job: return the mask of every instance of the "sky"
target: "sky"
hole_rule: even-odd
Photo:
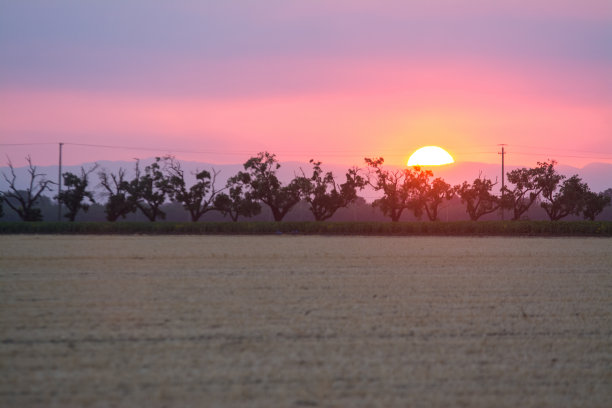
[[[532,165],[548,159],[579,167],[592,162],[612,162],[612,3],[608,0],[333,0],[176,0],[72,1],[0,0],[0,155],[11,158],[16,166],[24,165],[27,153],[37,165],[57,164],[58,142],[64,142],[63,159],[66,165],[98,160],[123,160],[173,153],[180,159],[217,163],[241,163],[263,149],[275,153],[281,161],[318,159],[324,162],[363,165],[363,157],[384,157],[386,163],[400,165],[419,147],[438,144],[460,161],[499,163],[500,144],[507,144],[506,162],[517,165]]]

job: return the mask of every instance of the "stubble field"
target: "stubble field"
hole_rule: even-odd
[[[15,235],[0,237],[0,407],[214,406],[259,407],[285,406],[478,407],[612,407],[612,238],[585,238],[238,236],[53,236]]]

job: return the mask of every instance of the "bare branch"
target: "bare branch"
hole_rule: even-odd
[[[17,213],[22,220],[27,221],[36,221],[41,220],[41,214],[39,209],[33,208],[42,194],[45,190],[50,190],[49,184],[54,183],[44,178],[45,174],[37,173],[36,166],[33,166],[30,155],[25,158],[28,163],[28,172],[30,176],[29,187],[24,191],[17,188],[16,183],[17,177],[11,160],[7,157],[9,169],[11,174],[10,178],[3,172],[3,177],[9,185],[9,190],[2,193],[4,197],[9,198],[5,201],[9,207]],[[16,201],[20,205],[12,204],[11,199]]]

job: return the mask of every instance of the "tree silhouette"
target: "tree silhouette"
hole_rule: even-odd
[[[100,184],[106,191],[105,193],[108,197],[104,210],[108,221],[114,222],[120,217],[125,218],[127,214],[136,212],[136,200],[129,192],[129,182],[126,180],[124,168],[119,168],[117,174],[100,171],[98,174],[100,180]]]
[[[612,197],[604,192],[600,193],[596,193],[588,191],[584,199],[584,203],[583,214],[584,218],[592,221],[603,211],[605,207],[611,205]]]
[[[436,178],[430,184],[429,182],[425,184],[425,191],[422,192],[422,205],[430,221],[438,221],[438,209],[440,204],[445,200],[451,200],[455,194],[455,189],[441,178]]]
[[[18,190],[16,186],[16,176],[12,162],[8,158],[8,164],[11,174],[10,178],[3,172],[2,174],[9,187],[7,191],[2,192],[7,206],[17,213],[20,218],[24,221],[42,221],[42,214],[40,208],[35,208],[43,192],[50,189],[49,185],[53,183],[45,178],[45,174],[37,173],[37,167],[32,164],[31,158],[29,155],[25,158],[28,163],[28,171],[30,178],[28,187],[24,190]]]
[[[206,213],[215,209],[214,204],[215,199],[221,190],[215,189],[215,184],[218,171],[212,170],[212,174],[205,170],[195,172],[196,182],[191,187],[187,188],[184,171],[181,167],[180,162],[172,156],[166,156],[162,159],[156,158],[157,163],[163,161],[165,170],[167,174],[167,179],[168,193],[171,199],[180,202],[184,209],[188,211],[191,217],[191,222],[196,222]]]
[[[140,171],[139,160],[136,160],[135,169],[135,177],[127,185],[127,190],[135,200],[135,205],[145,216],[149,221],[153,222],[158,218],[165,219],[166,214],[161,209],[162,203],[163,205],[170,190],[167,179],[162,172],[159,159],[150,165],[145,167],[144,172]]]
[[[543,191],[543,196],[546,201],[541,202],[541,207],[545,210],[551,221],[559,220],[569,215],[580,215],[586,207],[588,198],[592,198],[591,206],[584,215],[587,217],[593,215],[593,219],[601,211],[597,212],[597,206],[600,204],[590,196],[591,192],[587,184],[582,182],[581,178],[576,175],[564,180],[559,187],[559,183],[564,177],[557,174],[558,180],[554,185],[550,184]]]
[[[313,173],[309,180],[305,196],[305,200],[308,202],[310,211],[313,213],[316,221],[322,221],[330,218],[338,209],[347,207],[357,199],[357,189],[362,190],[366,183],[366,180],[358,174],[358,169],[354,168],[348,170],[346,174],[346,181],[338,186],[331,171],[325,174],[321,168],[321,162],[315,162],[312,158],[310,162],[313,166]]]
[[[462,203],[466,204],[466,210],[471,220],[476,221],[481,217],[497,210],[500,205],[500,199],[490,193],[495,184],[489,179],[479,177],[471,184],[466,181],[461,185],[456,186],[455,188],[460,198]]]
[[[228,193],[222,192],[215,197],[214,207],[225,216],[229,216],[232,221],[237,222],[240,216],[251,217],[261,213],[261,205],[256,201],[251,198],[251,195],[245,193],[248,187],[248,182],[251,178],[245,173],[241,172],[228,180],[226,186]]]
[[[214,206],[224,217],[229,216],[232,221],[237,222],[239,217],[251,217],[261,212],[261,204],[249,197],[251,196],[244,193],[247,187],[244,177],[247,173],[241,173],[228,179],[226,187],[228,191],[227,193],[219,193],[215,198]]]
[[[1,219],[4,215],[4,210],[3,205],[4,201],[4,197],[3,193],[0,192],[0,217]]]
[[[398,222],[404,210],[411,209],[418,218],[422,215],[423,203],[423,192],[425,191],[428,178],[432,176],[432,172],[428,170],[424,171],[417,167],[412,169],[408,168],[400,170],[390,170],[381,168],[385,160],[381,157],[376,159],[364,158],[369,170],[368,182],[375,190],[383,192],[383,197],[376,200],[371,204],[375,207],[378,207],[384,215],[390,217],[393,222]]]
[[[547,182],[554,177],[554,166],[557,162],[538,162],[538,166],[534,168],[526,168],[516,169],[507,173],[507,179],[509,183],[514,184],[513,190],[504,185],[502,207],[513,210],[513,215],[512,220],[519,220],[524,213],[527,212],[532,205],[538,198],[545,187]]]
[[[77,214],[81,209],[85,212],[87,212],[91,204],[95,203],[93,192],[87,191],[88,183],[89,183],[88,178],[91,173],[97,169],[98,165],[97,164],[86,172],[82,166],[81,169],[81,175],[79,176],[69,172],[63,173],[64,184],[66,188],[65,190],[61,191],[59,195],[55,197],[61,203],[65,205],[68,211],[64,216],[72,222],[74,221]],[[89,199],[89,203],[85,202],[85,199]]]
[[[302,198],[308,187],[308,180],[303,177],[295,177],[288,185],[283,186],[277,177],[276,173],[280,166],[275,155],[268,152],[261,152],[256,156],[250,158],[244,165],[245,172],[239,172],[237,176],[241,179],[248,188],[245,194],[245,198],[255,201],[260,201],[267,205],[271,210],[275,221],[281,221],[291,208],[295,206]]]

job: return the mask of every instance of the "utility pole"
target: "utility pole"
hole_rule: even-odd
[[[59,145],[59,156],[58,177],[58,221],[61,221],[61,211],[62,206],[61,203],[60,198],[62,183],[62,152],[63,144],[65,143],[60,142]]]
[[[501,155],[502,160],[501,173],[502,171],[501,178],[502,182],[501,193],[501,199],[503,205],[504,199],[505,175],[504,164],[504,158],[506,153],[505,150],[505,146],[508,144],[499,144],[501,147],[501,152],[497,154]],[[504,220],[504,210],[503,206],[504,205],[500,206],[501,214],[501,219]]]

